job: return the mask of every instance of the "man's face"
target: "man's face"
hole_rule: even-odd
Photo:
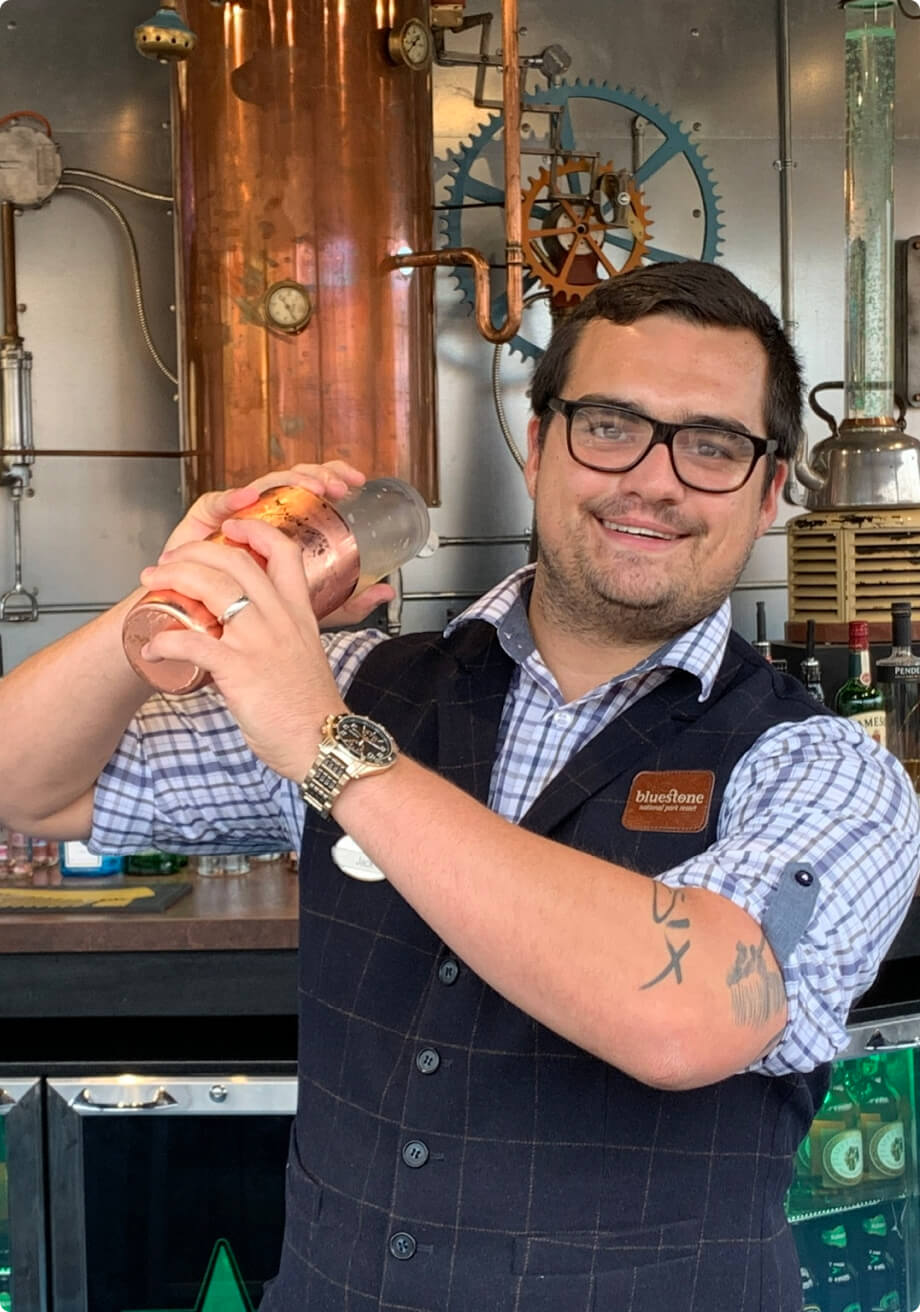
[[[545,617],[595,640],[657,645],[711,613],[733,589],[755,541],[772,524],[786,470],[781,464],[764,495],[765,460],[758,461],[747,483],[735,493],[712,494],[689,489],[677,480],[667,448],[657,444],[635,468],[619,475],[594,471],[575,463],[567,449],[564,416],[553,415],[541,452],[537,440],[537,420],[531,420],[525,478],[535,504],[540,553],[533,600]],[[564,399],[617,403],[663,421],[719,424],[763,436],[768,357],[756,337],[747,330],[695,325],[667,315],[653,315],[626,326],[599,319],[585,325],[573,353]]]

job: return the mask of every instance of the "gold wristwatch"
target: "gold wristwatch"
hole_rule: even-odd
[[[302,799],[324,817],[328,817],[332,807],[349,780],[386,771],[397,760],[397,747],[392,737],[382,725],[366,717],[346,712],[327,716],[322,727],[322,735],[317,756],[300,787]]]

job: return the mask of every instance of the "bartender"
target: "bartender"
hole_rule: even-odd
[[[801,1307],[798,1256],[783,1210],[793,1155],[826,1091],[828,1063],[846,1047],[846,1015],[872,979],[908,908],[920,864],[917,801],[900,764],[853,723],[829,714],[732,631],[729,598],[756,540],[768,530],[801,432],[802,375],[772,310],[724,267],[692,262],[636,268],[599,287],[559,324],[533,378],[525,481],[535,504],[538,560],[501,582],[439,634],[318,633],[296,545],[264,523],[231,518],[266,482],[199,500],[141,583],[193,596],[227,621],[221,640],[189,631],[159,633],[147,656],[192,662],[210,671],[214,684],[182,700],[149,695],[123,659],[120,625],[132,599],[18,667],[0,686],[3,818],[36,834],[87,838],[97,849],[240,850],[301,846],[299,1103],[287,1172],[287,1223],[280,1271],[261,1304],[263,1312],[472,1312],[714,1312],[790,1312]],[[336,463],[273,475],[336,498],[362,476]],[[268,562],[205,538],[218,527]],[[350,618],[388,594],[381,585],[351,606]],[[59,727],[54,739],[33,730],[39,709]]]

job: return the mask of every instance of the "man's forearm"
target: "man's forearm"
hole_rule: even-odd
[[[122,651],[121,632],[124,615],[140,594],[140,590],[101,617],[32,656],[0,680],[0,819],[14,828],[40,833],[42,820],[64,810],[91,788],[134,712],[150,693],[149,687],[133,673]]]
[[[510,824],[438,777],[403,757],[391,771],[347,786],[332,813],[432,928],[479,974],[506,998],[552,1029],[646,1083],[678,1088],[713,1082],[746,1066],[771,1045],[785,1024],[785,996],[781,975],[758,926],[739,906],[703,889],[676,891],[635,872],[559,844]]]

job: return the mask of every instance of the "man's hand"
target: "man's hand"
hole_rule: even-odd
[[[144,648],[145,659],[171,659],[190,662],[208,669],[253,752],[276,772],[296,780],[302,779],[316,752],[324,716],[345,709],[321,644],[298,545],[275,528],[259,520],[226,520],[221,531],[237,545],[247,546],[266,561],[264,570],[249,553],[223,542],[192,540],[162,554],[159,564],[142,572],[141,579],[146,587],[172,589],[200,601],[217,616],[243,594],[251,602],[227,622],[219,639],[186,629],[161,631]]]
[[[263,492],[274,487],[301,486],[334,503],[366,482],[366,475],[341,459],[322,464],[299,464],[287,469],[268,473],[242,487],[205,493],[197,499],[166,542],[163,554],[190,543],[203,541],[219,530],[226,530],[226,521],[247,507],[255,503]],[[323,619],[322,627],[330,630],[361,623],[373,610],[393,599],[394,592],[390,585],[380,582],[353,596],[336,611]]]

